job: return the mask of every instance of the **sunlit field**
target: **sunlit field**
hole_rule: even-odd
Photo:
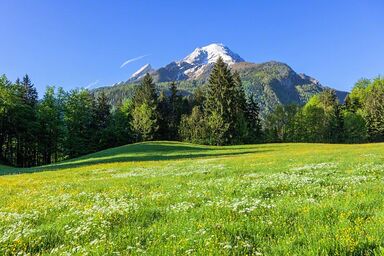
[[[104,151],[74,160],[39,168],[23,169],[0,167],[0,255],[51,254],[60,255],[162,255],[384,255],[384,144],[356,145],[296,144],[272,144],[217,147],[200,146],[184,143],[154,142],[129,145]]]

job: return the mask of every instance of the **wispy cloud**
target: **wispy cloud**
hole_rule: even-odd
[[[99,80],[97,80],[89,84],[84,88],[87,89],[88,89],[92,87],[97,85],[99,82]]]
[[[139,56],[128,60],[123,63],[120,67],[121,68],[122,68],[128,64],[141,59],[150,55],[151,54],[147,54],[145,55]]]

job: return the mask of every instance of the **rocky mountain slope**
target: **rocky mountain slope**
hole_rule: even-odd
[[[263,113],[268,113],[279,104],[287,104],[292,103],[303,104],[313,95],[326,89],[320,82],[313,78],[304,74],[299,74],[286,64],[280,62],[272,61],[259,64],[247,62],[227,47],[221,44],[210,44],[208,46],[197,48],[190,54],[181,60],[172,62],[169,64],[156,70],[152,68],[149,64],[145,65],[136,72],[124,83],[120,83],[110,87],[97,88],[95,92],[105,91],[113,104],[117,104],[127,98],[131,97],[135,86],[146,73],[150,73],[154,78],[160,89],[165,88],[173,81],[178,81],[179,89],[186,95],[192,93],[197,87],[205,85],[209,74],[215,62],[219,56],[223,58],[224,62],[228,64],[231,69],[238,71],[242,80],[247,94],[252,93],[257,99],[262,109]],[[336,91],[340,101],[343,101],[348,92]]]

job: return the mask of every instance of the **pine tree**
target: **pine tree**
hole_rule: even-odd
[[[219,57],[213,68],[209,78],[209,81],[207,89],[207,97],[205,103],[205,109],[208,119],[214,114],[215,125],[211,129],[219,129],[216,131],[210,131],[214,134],[220,134],[220,144],[229,144],[234,142],[236,135],[236,112],[237,108],[236,104],[237,98],[235,84],[230,70],[221,57]],[[222,123],[222,127],[218,126]]]
[[[138,107],[135,108],[133,114],[133,122],[132,124],[134,129],[137,133],[138,135],[138,139],[141,141],[146,141],[153,140],[159,128],[158,126],[158,122],[157,115],[153,110],[147,103],[143,103]]]
[[[94,149],[99,150],[107,148],[110,146],[108,138],[107,129],[108,125],[111,120],[111,106],[108,101],[108,98],[103,90],[97,97],[94,108],[93,126],[95,130],[94,133],[93,143],[95,143]]]
[[[179,134],[182,140],[194,143],[205,144],[209,143],[209,135],[208,126],[206,118],[201,110],[199,106],[195,106],[192,110],[191,115],[182,115],[179,128]]]
[[[47,87],[44,97],[38,105],[37,119],[39,123],[37,137],[38,135],[39,154],[41,155],[41,159],[39,159],[40,164],[49,164],[53,161],[57,161],[59,153],[59,147],[63,134],[63,128],[62,111],[60,103],[54,87]]]
[[[253,124],[249,123],[254,121],[252,120],[248,120],[247,115],[247,101],[245,91],[239,74],[236,70],[233,74],[233,80],[235,87],[235,105],[234,103],[235,111],[235,131],[234,129],[235,138],[234,143],[249,143],[250,135],[253,134],[252,128]]]
[[[22,167],[27,167],[35,165],[37,160],[37,139],[36,135],[38,126],[37,119],[37,92],[28,75],[25,75],[22,81],[18,80],[13,86],[13,89],[18,100],[13,116],[14,120],[13,123],[14,127],[12,129],[14,133],[15,157],[15,165]]]
[[[156,87],[151,76],[148,72],[142,80],[140,84],[136,88],[133,98],[133,103],[135,107],[140,106],[144,103],[148,104],[148,106],[155,109],[157,104],[157,96],[158,98]]]
[[[157,104],[158,116],[158,123],[159,127],[158,132],[158,138],[161,139],[165,140],[169,139],[169,124],[170,106],[169,106],[167,97],[164,91],[165,90],[161,91],[157,101],[158,105]]]
[[[168,128],[169,134],[169,138],[173,140],[178,139],[178,128],[180,123],[181,117],[183,110],[183,100],[178,91],[177,86],[175,82],[172,82],[169,88],[170,93],[169,100],[169,116],[168,120],[169,130]]]
[[[33,107],[37,104],[37,101],[38,97],[36,89],[30,79],[28,75],[26,74],[23,78],[21,83],[19,82],[21,86],[21,91],[22,97],[25,103]]]
[[[132,126],[136,132],[136,136],[137,140],[151,140],[156,138],[159,127],[158,123],[159,113],[157,107],[157,92],[156,87],[151,76],[147,73],[142,80],[140,84],[136,89],[133,98],[133,106],[134,108],[133,113]],[[150,125],[152,127],[147,127]]]
[[[233,80],[235,85],[236,101],[236,105],[237,111],[238,113],[247,111],[247,100],[243,85],[239,74],[236,70],[233,74]],[[251,95],[252,97],[253,99],[253,95]]]
[[[246,102],[246,110],[245,114],[249,129],[249,133],[248,138],[249,142],[255,143],[256,142],[260,142],[262,138],[262,129],[260,115],[260,109],[254,98],[255,98],[253,94],[252,93],[249,97],[248,102]]]

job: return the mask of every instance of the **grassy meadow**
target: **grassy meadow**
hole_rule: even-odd
[[[171,142],[152,142],[129,145],[103,151],[80,158],[44,167],[24,169],[0,167],[0,255],[144,255],[152,255],[384,255],[384,144],[344,145],[310,144],[273,144],[214,147]]]

